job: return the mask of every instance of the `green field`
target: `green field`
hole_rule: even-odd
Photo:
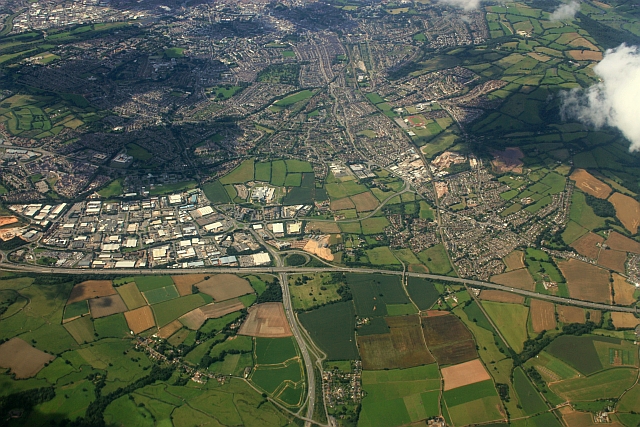
[[[385,246],[381,246],[366,251],[367,256],[369,260],[372,265],[401,265],[400,261],[398,261],[389,248]]]
[[[439,414],[440,378],[438,368],[436,364],[429,365],[399,370],[363,371],[362,378],[363,388],[367,394],[363,401],[358,426],[369,427],[393,427],[423,420]]]
[[[519,353],[523,350],[523,344],[528,338],[527,331],[528,307],[516,304],[511,304],[483,301],[482,304],[487,313],[496,326],[508,342],[509,346]]]
[[[245,183],[254,179],[254,159],[250,159],[244,161],[238,166],[226,175],[219,179],[220,183],[224,185],[231,184],[241,183]]]
[[[432,282],[426,279],[420,278],[408,277],[407,290],[411,298],[420,310],[427,310],[440,298],[440,294]]]
[[[152,307],[156,321],[156,323],[159,328],[166,325],[181,316],[192,310],[205,304],[205,300],[198,294],[194,294],[177,298],[173,300],[162,302],[153,306]]]
[[[146,292],[151,290],[165,287],[174,285],[174,283],[170,276],[163,276],[157,275],[155,276],[138,276],[135,278],[135,282],[138,288],[141,292]]]
[[[332,304],[307,312],[299,314],[299,318],[302,325],[309,333],[314,342],[327,354],[327,360],[351,360],[359,358],[355,336],[355,311],[353,302],[349,301]]]
[[[133,157],[136,161],[146,162],[152,159],[153,155],[149,151],[142,147],[134,143],[127,144],[127,154]]]
[[[417,254],[418,258],[425,264],[431,273],[444,275],[452,271],[452,268],[447,255],[446,250],[442,244],[438,244]]]
[[[338,289],[343,285],[333,279],[331,273],[317,273],[319,274],[289,275],[289,289],[294,310],[305,310],[334,301],[338,301],[342,298],[338,293]],[[305,275],[308,279],[304,281],[302,279]]]
[[[130,329],[123,314],[120,313],[109,316],[100,318],[94,320],[94,327],[96,332],[100,338],[110,337],[119,338],[130,336]]]
[[[154,289],[144,292],[143,293],[144,297],[148,302],[150,304],[155,304],[174,299],[179,297],[178,292],[174,285],[172,285]]]
[[[500,406],[500,399],[491,380],[485,381],[461,387],[443,392],[443,396],[447,406],[450,415],[453,421],[457,425],[465,425],[475,423],[480,423],[502,419],[502,416],[499,410]]]
[[[87,300],[83,300],[85,301],[80,301],[70,304],[65,307],[64,314],[64,319],[68,319],[84,315],[89,313],[89,309],[88,305]]]
[[[356,274],[350,273],[346,275],[346,280],[352,292],[356,310],[359,316],[364,317],[377,317],[387,315],[386,304],[411,304],[402,287],[399,277],[395,276],[370,274]]]
[[[83,317],[64,324],[65,329],[68,331],[78,344],[81,344],[94,341],[96,337],[92,319],[88,315]]]
[[[513,377],[514,376],[513,382],[514,388],[521,406],[525,412],[530,415],[548,410],[547,406],[539,393],[531,383],[521,368],[514,369]]]
[[[579,336],[563,335],[552,342],[546,349],[549,354],[558,358],[580,372],[585,375],[590,375],[601,370],[612,366],[610,362],[610,355],[609,348],[625,350],[620,339],[596,336]],[[632,361],[635,365],[635,356]],[[600,349],[600,355],[598,349]]]
[[[216,180],[205,183],[202,187],[202,189],[206,196],[212,204],[227,203],[232,202],[228,194],[219,180]]]
[[[117,179],[112,181],[106,186],[97,192],[100,196],[108,199],[112,197],[121,195],[123,192],[123,179]]]
[[[293,338],[289,337],[283,338],[256,338],[255,353],[256,363],[260,365],[265,365],[282,363],[298,356]]]
[[[581,400],[586,401],[607,398],[618,398],[625,390],[633,385],[637,376],[638,370],[629,368],[615,368],[585,377],[570,379],[557,383],[550,384],[550,389],[558,395],[573,401],[577,401]]]
[[[292,105],[298,102],[311,98],[314,94],[314,92],[309,90],[302,90],[302,91],[295,93],[275,102],[275,105],[282,107],[287,107]]]

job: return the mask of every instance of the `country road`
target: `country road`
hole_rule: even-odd
[[[627,307],[611,305],[543,294],[483,281],[424,273],[417,273],[376,269],[367,269],[340,267],[264,267],[229,268],[219,267],[184,269],[112,269],[104,270],[51,268],[7,263],[4,257],[0,265],[0,271],[27,272],[46,274],[104,275],[165,275],[220,273],[232,273],[236,274],[259,273],[282,274],[336,272],[364,273],[381,274],[416,277],[463,284],[494,289],[549,301],[592,309],[621,312],[638,313],[637,307]]]

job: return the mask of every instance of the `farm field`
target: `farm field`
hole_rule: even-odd
[[[629,230],[632,234],[636,234],[638,230],[638,226],[640,225],[640,203],[631,197],[616,192],[610,196],[608,200],[612,203],[615,208],[617,217],[627,230]]]
[[[520,295],[502,291],[492,290],[483,290],[478,297],[482,300],[498,302],[511,303],[520,304],[524,303],[524,297]]]
[[[89,304],[91,315],[94,319],[97,318],[109,316],[113,314],[122,313],[127,311],[127,307],[121,297],[118,294],[114,295],[97,298],[89,300]]]
[[[518,397],[520,404],[525,412],[530,415],[546,411],[548,408],[543,399],[527,377],[521,368],[516,368],[514,371],[514,379],[513,381],[514,389]]]
[[[408,277],[407,290],[413,302],[417,305],[420,310],[428,310],[438,300],[440,295],[433,283],[426,279],[420,278]]]
[[[323,305],[329,302],[341,300],[338,290],[342,285],[333,280],[332,275],[328,273],[311,274],[299,275],[293,274],[289,276],[289,289],[294,310],[307,310],[317,306]],[[310,280],[303,281],[301,276],[308,276]]]
[[[612,191],[611,187],[599,180],[583,169],[577,169],[571,174],[570,179],[576,181],[576,187],[586,193],[601,199],[606,199]]]
[[[444,400],[450,416],[453,422],[457,425],[466,425],[474,423],[480,423],[502,419],[500,398],[499,398],[492,381],[488,380],[449,390],[443,393]]]
[[[529,272],[526,268],[521,268],[523,269],[514,270],[504,273],[497,275],[491,277],[491,281],[495,283],[516,288],[533,291],[535,288],[535,283]]]
[[[8,369],[14,374],[16,379],[30,378],[36,375],[46,364],[55,359],[55,356],[43,352],[33,347],[23,340],[16,337],[0,345],[0,367]]]
[[[422,325],[424,337],[428,348],[435,358],[439,365],[453,365],[469,361],[478,357],[476,349],[476,344],[472,335],[459,318],[449,314],[443,315],[432,315],[422,316]]]
[[[67,302],[69,304],[80,301],[95,298],[107,296],[116,294],[116,292],[112,285],[111,281],[105,280],[92,280],[90,281],[83,282],[74,286]]]
[[[557,305],[556,310],[559,316],[559,321],[563,323],[585,323],[586,319],[585,313],[584,309],[577,307],[571,306]]]
[[[214,274],[209,276],[208,280],[204,280],[193,285],[201,292],[210,296],[216,301],[222,301],[234,298],[255,292],[248,281],[232,274]]]
[[[332,304],[310,311],[299,314],[299,319],[302,325],[309,333],[314,342],[327,354],[327,360],[331,361],[336,360],[353,360],[359,358],[358,350],[356,346],[355,327],[355,309],[352,301],[346,301]]]
[[[637,369],[625,368],[616,368],[594,374],[587,377],[581,377],[566,380],[550,385],[550,389],[558,395],[572,401],[593,400],[607,398],[617,398],[627,389],[633,385],[637,376]]]
[[[539,333],[543,331],[549,331],[556,328],[557,324],[555,314],[555,307],[553,303],[541,300],[532,299],[530,305],[530,312],[531,320],[534,332]]]
[[[253,306],[248,309],[249,315],[239,330],[238,334],[260,337],[270,338],[287,337],[292,335],[284,310],[282,303],[271,302],[269,303],[264,303]]]
[[[527,321],[529,309],[527,307],[515,304],[508,304],[485,301],[482,304],[487,313],[499,330],[500,330],[510,346],[518,353],[522,351],[524,342],[528,339],[527,332]]]
[[[573,298],[589,301],[607,303],[611,303],[611,296],[608,271],[589,264],[573,259],[567,261],[558,262],[558,266],[566,280],[569,291],[569,295]]]
[[[159,303],[152,306],[153,313],[156,320],[156,325],[160,328],[172,322],[188,312],[205,304],[205,302],[201,296],[197,294],[180,297],[172,300]]]
[[[439,414],[440,379],[437,365],[433,364],[401,370],[363,371],[362,378],[363,388],[367,394],[363,401],[358,426],[365,427],[394,427],[419,421]]]
[[[407,368],[433,363],[434,359],[425,346],[419,315],[386,318],[385,320],[389,328],[389,333],[365,335],[356,337],[362,360],[363,369],[368,370]]]
[[[621,234],[617,232],[613,231],[609,235],[605,243],[612,249],[617,251],[630,252],[640,254],[640,243],[636,241],[626,237]]]
[[[151,308],[147,306],[143,306],[134,310],[125,312],[124,315],[130,328],[136,335],[155,326],[155,322]]]
[[[492,379],[491,378],[479,358],[456,365],[449,366],[442,368],[441,372],[444,382],[444,391],[450,390],[483,381]]]
[[[377,317],[387,315],[386,304],[409,304],[410,302],[403,289],[400,280],[398,276],[381,275],[371,274],[359,274],[349,273],[345,275],[345,279],[351,290],[357,314],[362,317]]]
[[[142,294],[138,289],[134,282],[131,282],[120,286],[116,288],[117,291],[125,303],[128,309],[131,310],[141,307],[147,304],[147,303]]]

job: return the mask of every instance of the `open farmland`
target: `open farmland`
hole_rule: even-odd
[[[402,285],[398,276],[372,274],[358,274],[348,273],[346,276],[346,281],[350,287],[352,292],[357,314],[362,317],[374,317],[383,316],[387,315],[386,304],[409,304],[410,301],[404,291]]]
[[[585,375],[590,375],[606,368],[614,366],[608,352],[601,358],[598,352],[596,344],[604,343],[607,347],[616,348],[622,343],[620,339],[596,336],[581,336],[563,335],[554,340],[545,350],[550,354],[565,362],[580,372]]]
[[[291,336],[292,334],[284,312],[283,303],[273,302],[256,305],[248,309],[249,315],[239,330],[239,334],[252,336],[270,338]]]
[[[80,301],[105,296],[114,295],[116,292],[110,280],[90,280],[78,284],[74,286],[67,302],[69,304]]]
[[[627,253],[625,252],[617,251],[609,249],[601,250],[598,259],[598,264],[611,270],[613,270],[621,273],[625,273],[625,266],[627,259]]]
[[[359,358],[355,334],[355,309],[352,301],[346,301],[332,304],[310,311],[299,314],[300,321],[313,340],[327,355],[327,360],[351,360]]]
[[[503,261],[507,267],[507,271],[517,270],[520,269],[525,268],[524,259],[524,252],[517,250],[515,250],[503,258]]]
[[[429,280],[421,278],[409,277],[407,284],[407,290],[413,302],[417,305],[420,310],[427,310],[439,299],[440,295],[434,284]]]
[[[516,368],[513,373],[513,383],[514,389],[518,397],[519,402],[526,414],[534,414],[546,411],[548,408],[545,402],[524,372],[521,368]]]
[[[520,304],[524,303],[524,297],[520,295],[512,293],[502,291],[494,290],[482,290],[479,296],[480,300],[499,302]]]
[[[160,338],[167,339],[173,335],[175,333],[182,328],[182,324],[177,320],[176,320],[166,325],[158,330],[158,335]]]
[[[8,369],[14,374],[17,379],[29,378],[34,376],[48,363],[55,359],[55,356],[48,354],[33,347],[23,340],[16,337],[0,345],[0,367]]]
[[[170,285],[165,287],[157,288],[143,292],[142,293],[146,301],[150,304],[156,304],[162,302],[171,300],[179,297],[177,290],[174,285]]]
[[[637,369],[633,368],[616,368],[588,376],[570,379],[566,380],[550,385],[550,389],[558,395],[568,400],[576,401],[585,400],[591,400],[611,398],[617,398],[636,381],[637,373]]]
[[[632,234],[636,234],[638,230],[638,226],[640,225],[640,202],[628,196],[615,192],[617,193],[612,194],[608,200],[614,205],[617,217],[627,230],[629,230]]]
[[[604,238],[598,235],[591,232],[588,232],[570,245],[573,248],[580,254],[589,258],[594,259],[598,259],[598,255],[601,251],[600,247],[604,242]]]
[[[612,249],[619,251],[630,252],[640,254],[640,243],[624,236],[618,232],[612,231],[609,235],[605,243]]]
[[[488,380],[445,391],[443,395],[445,403],[452,421],[457,425],[465,425],[485,422],[503,419],[501,403],[492,381]]]
[[[116,294],[117,295],[108,296],[89,300],[89,304],[92,318],[96,318],[105,317],[113,314],[120,313],[127,311],[127,307],[124,302],[120,296]]]
[[[628,305],[632,304],[637,300],[634,296],[635,290],[636,292],[636,287],[630,283],[622,276],[614,273],[612,276],[613,280],[613,284],[615,299],[616,304],[624,305]]]
[[[449,366],[442,368],[441,372],[444,382],[444,391],[445,391],[491,379],[486,369],[479,358],[470,361],[455,365]]]
[[[134,282],[131,282],[120,286],[116,288],[118,293],[121,297],[125,303],[128,309],[131,310],[141,307],[148,304]]]
[[[157,326],[160,328],[172,322],[188,312],[205,304],[205,302],[201,296],[197,294],[180,297],[169,301],[166,301],[152,306]]]
[[[440,379],[436,364],[400,370],[362,371],[362,385],[367,394],[362,402],[362,407],[358,425],[362,427],[394,427],[420,421],[439,414]]]
[[[208,279],[195,284],[199,291],[210,296],[216,301],[222,301],[234,298],[255,292],[248,281],[232,274],[213,274]]]
[[[369,370],[407,368],[433,363],[434,359],[426,348],[422,334],[419,315],[410,316],[394,317],[385,319],[389,328],[389,333],[358,336],[357,340],[363,364],[363,369]]]
[[[146,292],[151,290],[165,287],[174,285],[173,281],[170,276],[154,275],[156,276],[137,276],[134,280],[138,287],[141,292]]]
[[[70,322],[64,323],[64,327],[74,339],[78,344],[82,344],[96,340],[95,331],[92,319],[88,316],[80,318],[76,319]]]
[[[557,312],[559,317],[559,321],[563,323],[585,323],[585,312],[583,308],[571,306],[557,305]]]
[[[557,325],[555,315],[555,307],[553,303],[546,301],[535,299],[531,299],[530,312],[532,324],[534,332],[538,333],[555,329]]]
[[[517,352],[522,352],[524,342],[528,339],[527,330],[528,308],[524,306],[515,304],[508,304],[485,301],[482,304],[487,313],[498,329],[500,330],[510,346]]]
[[[478,356],[475,342],[472,335],[459,318],[450,314],[443,315],[428,315],[422,318],[423,335],[428,348],[440,365],[450,365],[462,363],[477,358]]]
[[[611,318],[614,325],[617,329],[627,329],[627,328],[631,329],[635,327],[640,324],[640,320],[631,313],[611,312]]]
[[[523,269],[514,270],[509,272],[497,275],[491,277],[491,281],[495,283],[516,288],[521,289],[532,291],[535,289],[535,283],[528,270],[523,268]]]
[[[151,308],[148,306],[144,306],[137,309],[130,311],[124,313],[126,319],[130,329],[136,334],[138,334],[155,326],[155,322]]]
[[[171,276],[180,296],[188,295],[192,293],[192,286],[200,282],[204,281],[206,274],[188,274],[182,275]]]
[[[357,212],[368,212],[373,210],[377,207],[379,203],[377,199],[373,195],[371,192],[366,192],[350,197],[353,203]]]
[[[576,187],[588,194],[602,199],[606,199],[612,191],[611,187],[596,178],[583,169],[577,169],[571,174],[570,178],[576,182]]]
[[[558,262],[558,266],[566,280],[569,293],[572,298],[595,302],[607,303],[611,303],[611,296],[608,271],[587,263],[573,259],[569,259],[571,260]]]
[[[190,329],[194,330],[198,330],[208,319],[219,318],[233,312],[238,311],[244,308],[244,304],[236,298],[219,303],[212,303],[195,309],[178,318],[180,322]]]

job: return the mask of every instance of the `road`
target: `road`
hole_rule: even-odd
[[[577,306],[592,309],[621,312],[638,313],[637,308],[617,306],[548,295],[477,280],[423,273],[417,273],[398,271],[392,271],[380,269],[371,269],[340,267],[248,267],[244,268],[234,267],[216,267],[185,269],[111,269],[105,270],[83,269],[53,268],[27,265],[11,264],[3,257],[0,263],[0,271],[27,272],[46,274],[102,275],[162,275],[228,273],[237,274],[259,273],[276,274],[339,272],[383,274],[424,278],[498,290],[563,304]],[[282,281],[283,295],[288,293],[286,282]],[[293,316],[293,312],[289,309],[287,316]],[[297,323],[292,322],[292,326],[297,327]]]

